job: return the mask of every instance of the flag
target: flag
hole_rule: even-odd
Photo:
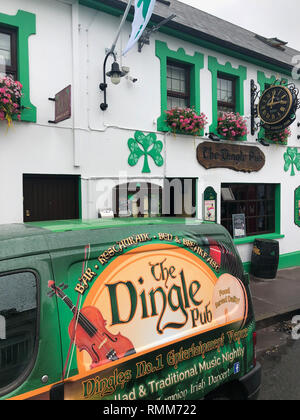
[[[124,56],[138,41],[146,27],[152,15],[155,6],[156,0],[135,0],[135,10],[134,19],[132,25],[132,31],[131,36],[127,45],[123,52]]]

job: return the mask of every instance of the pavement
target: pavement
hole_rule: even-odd
[[[250,274],[250,286],[255,315],[257,326],[257,354],[259,355],[286,342],[287,337],[291,338],[291,333],[276,327],[280,324],[281,326],[291,323],[293,316],[300,313],[300,267],[294,267],[289,269],[279,270],[275,279],[270,280],[258,279]]]
[[[295,267],[278,271],[276,278],[271,280],[258,279],[250,274],[250,286],[254,308],[255,315],[258,329],[272,324],[282,317],[287,316],[295,312],[300,311],[300,267]]]

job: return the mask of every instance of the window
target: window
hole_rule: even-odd
[[[186,108],[190,107],[190,71],[189,67],[182,65],[175,64],[171,62],[168,62],[167,69],[167,109],[170,110],[176,108]]]
[[[212,123],[208,130],[212,133],[218,133],[218,118],[220,112],[235,112],[244,115],[244,85],[247,78],[247,68],[243,66],[233,67],[229,61],[224,65],[218,62],[217,58],[209,56],[208,59],[208,69],[211,73],[212,79]],[[246,137],[242,139],[246,141]]]
[[[36,107],[30,102],[29,67],[29,37],[36,33],[36,15],[22,10],[18,10],[17,15],[8,15],[0,12],[0,73],[4,73],[9,74],[23,84],[23,95],[21,99],[21,105],[22,109],[21,118],[22,121],[36,122]]]
[[[274,233],[276,229],[276,184],[222,184],[221,218],[221,224],[226,227],[230,234],[233,235],[232,219],[232,215],[237,214],[244,214],[245,216],[247,236],[260,235],[270,233]],[[231,194],[227,194],[229,190]]]
[[[218,114],[225,112],[236,112],[236,98],[235,79],[228,76],[222,75],[218,75],[217,82],[217,92],[218,110]]]
[[[171,217],[196,217],[196,189],[197,183],[195,178],[167,178],[164,183],[163,198],[163,212],[164,216]]]
[[[114,211],[115,217],[155,217],[161,215],[161,205],[162,195],[161,187],[155,184],[144,182],[131,182],[116,186],[113,192]]]
[[[6,75],[10,76],[15,80],[17,80],[17,34],[16,30],[9,29],[2,26],[0,26],[0,75]]]
[[[201,110],[200,103],[200,72],[204,65],[204,55],[198,52],[191,55],[186,54],[184,49],[180,48],[176,50],[169,49],[166,43],[157,40],[155,45],[156,49],[156,55],[160,61],[160,76],[161,83],[160,87],[161,93],[161,104],[160,115],[157,121],[157,127],[158,131],[168,132],[169,128],[166,122],[166,111],[176,106],[183,107],[193,107],[196,113],[200,114]]]
[[[7,274],[0,276],[0,377],[0,389],[7,387],[16,381],[29,370],[33,357],[37,340],[37,281],[35,275],[31,272],[19,272],[17,273]]]

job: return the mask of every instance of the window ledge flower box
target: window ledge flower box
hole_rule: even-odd
[[[291,135],[291,132],[289,128],[287,128],[280,132],[265,132],[265,141],[270,144],[282,145],[284,146],[288,145],[288,139]]]
[[[166,112],[166,118],[165,122],[168,127],[169,131],[175,135],[177,134],[184,135],[194,136],[194,137],[203,135],[203,131],[208,122],[206,115],[202,112],[199,116],[193,108],[175,108]]]
[[[20,102],[22,95],[22,84],[18,81],[14,81],[9,75],[4,77],[0,78],[0,121],[6,121],[9,128],[12,123],[13,119],[21,120],[21,113]]]
[[[238,141],[242,141],[244,136],[246,136],[248,132],[247,129],[247,124],[246,119],[238,113],[228,112],[224,113],[218,117],[218,123],[217,130],[218,134],[223,140]]]

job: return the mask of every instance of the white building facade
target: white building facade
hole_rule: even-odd
[[[177,16],[150,36],[150,44],[143,46],[140,53],[137,45],[125,56],[121,55],[131,33],[132,11],[122,31],[115,50],[117,63],[128,72],[117,86],[107,81],[107,111],[102,111],[103,94],[98,85],[103,82],[103,65],[105,57],[115,38],[127,2],[111,0],[11,0],[7,2],[0,0],[0,33],[6,34],[9,28],[16,33],[17,78],[23,85],[22,112],[21,121],[15,121],[9,129],[3,120],[0,125],[0,191],[1,195],[0,224],[55,218],[56,212],[67,197],[72,218],[95,219],[106,209],[113,209],[117,216],[127,213],[137,217],[138,210],[129,190],[121,200],[122,188],[129,183],[147,191],[143,206],[147,217],[151,212],[151,205],[157,215],[162,212],[161,194],[166,186],[166,180],[180,179],[182,199],[186,206],[178,215],[188,215],[190,208],[195,207],[194,217],[205,218],[204,192],[210,186],[216,193],[216,220],[231,229],[231,214],[246,214],[247,236],[234,240],[245,265],[250,261],[255,237],[279,240],[281,268],[300,264],[299,240],[300,236],[297,198],[300,176],[297,166],[297,156],[300,151],[298,119],[290,126],[291,134],[287,145],[271,144],[267,147],[256,140],[264,135],[259,129],[251,134],[251,79],[261,92],[277,80],[286,80],[299,88],[299,81],[292,78],[292,59],[298,52],[282,45],[272,46],[249,32],[219,20],[219,32],[224,31],[224,39],[205,31],[205,24],[213,31],[215,17],[201,13],[202,21],[197,28],[196,11],[180,2],[158,1],[151,23],[156,24],[173,13]],[[165,112],[172,94],[168,79],[172,78],[172,66],[182,76],[189,98],[189,105],[207,116],[208,123],[201,137],[169,132],[165,122]],[[247,172],[222,167],[207,169],[197,160],[197,147],[203,143],[207,144],[207,155],[220,146],[233,156],[232,144],[241,146],[242,153],[251,147],[257,147],[266,158],[262,169]],[[218,103],[221,87],[219,78],[228,81],[234,95],[233,108],[247,119],[248,133],[242,140],[213,142],[205,133],[217,133]],[[53,125],[55,103],[49,99],[67,86],[71,86],[71,118]],[[142,133],[145,141],[143,150],[137,139]],[[150,153],[150,145],[153,141],[158,146],[154,153]],[[111,55],[106,63],[108,72],[114,59]],[[171,214],[175,213],[176,201],[172,197]],[[226,192],[233,193],[233,200],[226,200]],[[180,83],[180,76],[174,76],[172,83]],[[180,95],[176,96],[175,104],[185,99]],[[36,201],[40,203],[38,215],[35,208]]]

